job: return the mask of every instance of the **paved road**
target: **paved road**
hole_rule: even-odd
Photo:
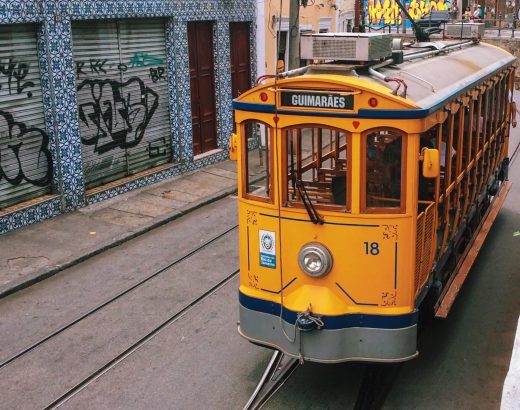
[[[520,280],[516,270],[520,264],[519,237],[512,234],[520,229],[520,184],[515,184],[448,319],[434,324],[423,333],[420,345],[420,357],[402,368],[385,405],[389,409],[498,409],[504,379],[508,366],[519,309]],[[196,304],[145,344],[96,378],[60,407],[66,409],[240,409],[254,388],[270,356],[270,352],[243,341],[236,332],[238,279],[234,277],[208,297]],[[1,409],[26,408],[43,408],[121,352],[164,320],[179,311],[235,270],[238,265],[236,250],[236,231],[232,231],[193,257],[186,260],[0,370]],[[236,199],[226,198],[87,261],[48,280],[0,301],[0,356],[3,360],[121,290],[236,223]],[[365,364],[353,363],[326,365],[306,363],[266,407],[270,409],[327,409],[352,408],[365,368]],[[512,168],[511,179],[520,181],[520,163],[518,159]]]

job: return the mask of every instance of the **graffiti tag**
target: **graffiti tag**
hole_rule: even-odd
[[[401,12],[397,4],[394,0],[365,0],[365,10],[367,11],[368,21],[370,25],[402,24]],[[450,9],[450,0],[413,0],[411,1],[406,1],[405,4],[406,9],[414,20],[419,18],[433,10],[436,11],[442,11]]]
[[[17,94],[22,94],[26,88],[34,87],[34,83],[31,81],[24,81],[30,69],[30,65],[26,63],[15,62],[11,57],[7,62],[0,62],[0,74],[1,74],[7,77],[7,83],[10,96],[14,92]],[[30,98],[32,97],[32,91],[27,91],[27,97]],[[0,83],[0,90],[2,86]]]
[[[89,74],[84,70],[88,70],[90,74],[107,74],[107,68],[112,68],[116,66],[114,63],[108,64],[108,59],[91,59],[87,62],[81,61],[76,62],[76,73],[78,78],[82,75],[86,76]],[[121,72],[126,72],[128,69],[128,65],[121,63],[117,65],[117,70]]]
[[[154,84],[162,80],[165,80],[164,73],[165,75],[165,68],[163,67],[158,67],[156,68],[150,68],[150,72],[149,76]]]
[[[79,106],[79,120],[88,127],[94,128],[97,132],[93,137],[81,137],[82,144],[93,145],[96,153],[101,154],[116,148],[126,149],[137,146],[141,141],[149,123],[159,105],[159,97],[157,93],[145,85],[139,77],[134,77],[123,83],[114,80],[86,79],[78,86],[78,92],[87,92],[91,98],[91,102],[84,103]]]
[[[155,65],[164,65],[163,59],[156,57],[151,56],[145,52],[135,52],[131,58],[129,62],[129,67],[132,68],[139,67],[143,67]]]
[[[160,137],[148,142],[148,149],[149,157],[152,158],[160,157],[166,155],[167,149],[166,150],[167,142],[165,137]]]
[[[51,154],[48,148],[49,139],[47,134],[43,131],[35,127],[28,127],[23,123],[15,121],[13,117],[10,113],[0,110],[0,182],[3,178],[11,185],[16,186],[25,181],[35,186],[40,187],[46,186],[51,182],[52,176],[52,159]]]
[[[106,74],[106,70],[104,67],[107,62],[107,59],[91,59],[90,62],[90,68],[92,73],[98,74],[102,73]]]

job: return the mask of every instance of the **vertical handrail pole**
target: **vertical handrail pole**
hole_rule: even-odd
[[[512,22],[511,33],[511,38],[514,38],[515,29],[516,25],[516,13],[514,9],[513,12]]]

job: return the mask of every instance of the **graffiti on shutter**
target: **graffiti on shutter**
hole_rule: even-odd
[[[113,80],[96,80],[86,79],[78,86],[78,92],[86,88],[91,97],[91,102],[80,104],[79,109],[79,119],[90,128],[95,128],[96,132],[93,136],[82,138],[83,145],[94,145],[94,152],[102,154],[113,149],[123,149],[135,147],[141,142],[147,127],[157,108],[159,97],[154,91],[146,86],[140,78],[134,77],[123,83]]]
[[[78,97],[78,113],[83,151],[84,170],[87,189],[171,161],[171,134],[169,118],[168,90],[165,61],[166,53],[164,21],[160,20],[126,21],[120,20],[116,22],[75,22],[73,26],[73,38]]]
[[[0,209],[26,201],[51,192],[51,186],[53,169],[51,153],[49,149],[49,139],[45,126],[37,46],[36,32],[34,25],[15,25],[13,26],[0,26],[0,188]]]

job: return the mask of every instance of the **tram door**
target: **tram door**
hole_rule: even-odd
[[[193,154],[197,155],[217,148],[216,116],[215,101],[215,85],[214,70],[213,47],[213,28],[211,22],[201,21],[188,23],[188,39],[192,114],[193,144]]]

